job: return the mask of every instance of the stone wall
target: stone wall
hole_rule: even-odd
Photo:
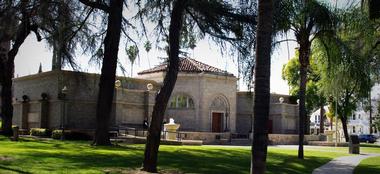
[[[53,129],[59,128],[63,126],[66,129],[95,129],[96,106],[98,90],[99,74],[94,74],[66,71],[52,71],[18,78],[14,79],[14,93],[15,101],[14,120],[14,124],[21,125],[26,128],[39,127],[45,127]],[[120,89],[116,89],[111,115],[111,120],[110,125],[115,126],[121,124],[125,121],[135,124],[142,125],[144,116],[149,116],[149,108],[151,111],[154,102],[155,90],[159,88],[159,84],[153,81],[121,77],[116,77],[122,82]],[[65,85],[68,90],[65,98],[59,97],[61,90]],[[49,96],[45,105],[41,105],[42,100],[41,93],[45,93]],[[145,98],[148,83],[153,84],[153,90]],[[23,95],[29,96],[27,100],[23,101]]]
[[[251,124],[254,122],[252,122],[253,110],[253,93],[247,92],[237,92],[237,133],[242,134],[246,134],[250,132],[252,128]]]
[[[115,125],[121,125],[119,124],[125,125],[141,127],[145,119],[150,120],[151,116],[151,113],[153,109],[155,99],[156,91],[137,90],[125,89],[116,89],[115,106],[116,104],[115,113]]]
[[[230,140],[231,136],[231,133],[229,132],[218,133],[212,132],[180,132],[182,140],[202,140],[203,144],[213,144],[221,140],[225,140],[226,141]]]
[[[269,142],[269,144],[274,145],[296,145],[298,144],[299,136],[296,134],[268,134]],[[304,142],[306,145],[308,141],[319,141],[323,140],[323,138],[322,136],[314,135],[305,135],[304,138]]]
[[[273,124],[273,132],[271,133],[289,134],[293,134],[298,132],[298,105],[294,105],[285,103],[271,103],[270,108],[270,119],[272,120]]]
[[[290,96],[286,95],[275,94],[271,94],[269,119],[272,123],[272,133],[277,134],[292,134],[297,133],[298,127],[298,105],[289,104],[290,100],[289,101]],[[251,130],[251,122],[253,122],[252,118],[253,112],[253,99],[254,93],[250,92],[237,92],[237,133],[244,134],[248,134]],[[280,104],[279,98],[284,97],[284,102]]]

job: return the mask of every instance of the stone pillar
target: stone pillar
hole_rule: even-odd
[[[30,104],[29,105],[29,100],[24,100],[23,102],[22,100],[21,107],[21,129],[28,129],[28,116]]]
[[[149,107],[150,102],[149,104],[150,93],[147,89],[145,92],[144,90],[144,120],[148,121],[149,123],[150,121],[150,105]]]
[[[48,100],[47,95],[48,94],[45,93],[41,94],[41,96],[42,99],[38,102],[40,102],[40,127],[43,128],[48,128],[48,118],[49,108],[49,104]]]

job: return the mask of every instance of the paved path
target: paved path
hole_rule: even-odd
[[[352,174],[354,170],[354,169],[360,162],[362,160],[366,158],[378,156],[380,156],[380,154],[362,154],[358,155],[341,157],[336,158],[320,167],[313,170],[312,174]]]

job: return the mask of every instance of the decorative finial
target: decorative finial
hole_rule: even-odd
[[[40,63],[38,73],[42,73],[43,72],[42,69],[42,63]]]

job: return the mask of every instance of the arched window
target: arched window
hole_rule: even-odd
[[[355,126],[353,126],[353,128],[352,132],[355,133]]]
[[[170,108],[194,108],[194,102],[192,98],[186,95],[177,95],[173,97],[172,98],[170,102]]]

